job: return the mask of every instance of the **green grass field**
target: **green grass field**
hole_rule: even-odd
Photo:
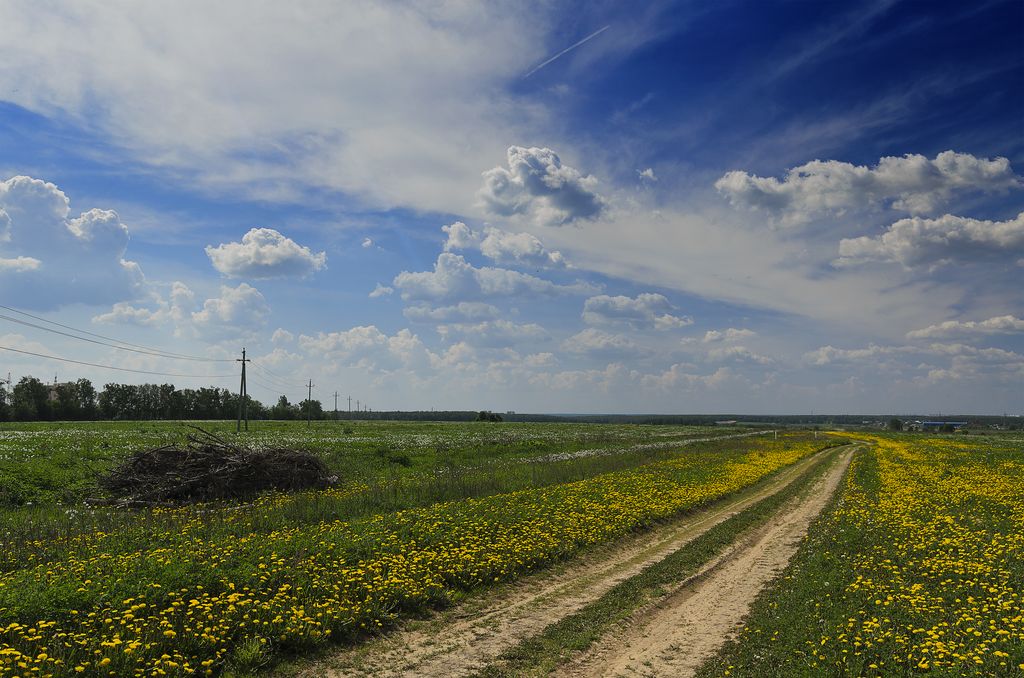
[[[232,422],[205,423],[203,428],[246,445],[303,447],[323,459],[341,481],[333,488],[179,507],[135,510],[90,506],[84,500],[100,496],[95,478],[138,449],[180,440],[192,430],[183,422],[4,425],[0,438],[0,676],[239,675],[337,642],[357,642],[405,619],[709,504],[742,491],[822,448],[867,438],[872,444],[857,454],[842,489],[814,525],[788,569],[759,596],[740,636],[701,668],[701,676],[844,675],[1012,675],[1024,671],[1024,541],[1024,442],[1010,435],[949,436],[787,433],[776,437],[742,429],[641,425],[364,422],[264,423],[236,437]],[[505,653],[489,671],[496,675],[545,673],[651,600],[808,486],[814,474],[810,474],[730,519],[579,611]]]
[[[0,508],[44,504],[74,505],[93,491],[95,475],[109,469],[135,450],[183,439],[190,432],[189,423],[244,443],[302,447],[320,455],[342,479],[367,482],[386,477],[423,475],[441,468],[466,470],[543,457],[567,456],[591,451],[601,456],[615,456],[633,450],[633,459],[649,459],[648,453],[671,448],[676,441],[745,431],[720,427],[566,424],[419,422],[314,422],[311,428],[304,422],[250,422],[250,431],[235,435],[235,422],[155,422],[0,423]]]
[[[286,445],[305,448],[320,456],[342,480],[329,490],[263,495],[253,501],[223,502],[172,509],[88,508],[82,500],[97,494],[95,477],[137,449],[179,439],[191,429],[174,423],[10,425],[0,432],[0,475],[6,488],[0,533],[0,676],[13,676],[26,666],[42,675],[188,675],[252,663],[245,659],[317,646],[333,638],[355,638],[413,611],[444,603],[458,592],[500,581],[733,492],[827,444],[804,434],[775,438],[743,431],[690,427],[572,424],[416,423],[270,424],[236,437],[228,421],[207,429],[253,445]]]

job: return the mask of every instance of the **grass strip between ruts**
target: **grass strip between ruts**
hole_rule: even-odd
[[[701,567],[750,531],[765,523],[782,505],[804,492],[836,461],[838,447],[824,453],[821,459],[786,487],[715,526],[664,558],[611,589],[600,598],[574,613],[548,626],[542,631],[504,652],[495,662],[475,675],[479,678],[503,678],[508,676],[547,675],[577,652],[583,651],[645,604],[665,594],[673,587],[699,571]]]

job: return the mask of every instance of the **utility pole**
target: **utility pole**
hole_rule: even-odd
[[[311,378],[308,384],[307,409],[307,426],[311,428],[311,413],[312,409],[311,404],[311,390],[313,386]]]
[[[337,406],[339,393],[335,390],[334,397],[334,420],[337,421],[338,417],[338,408]]]
[[[356,404],[357,402],[356,409],[357,413],[361,411],[360,402],[357,398]]]
[[[352,398],[353,397],[349,396],[347,397],[348,403],[348,409],[349,417],[347,418],[351,419],[352,405]]]
[[[241,359],[236,359],[236,361],[241,363],[241,377],[239,395],[239,405],[236,432],[241,432],[243,416],[245,420],[245,430],[248,431],[247,397],[246,374],[246,363],[252,360],[246,358],[246,349],[243,347]]]

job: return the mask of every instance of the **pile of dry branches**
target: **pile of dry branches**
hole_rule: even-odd
[[[265,490],[291,491],[327,487],[336,483],[337,479],[317,456],[305,451],[283,448],[254,449],[234,444],[196,427],[199,433],[189,435],[184,445],[176,443],[134,453],[126,462],[99,479],[99,486],[114,498],[90,502],[137,506],[170,505],[219,499],[248,497]]]

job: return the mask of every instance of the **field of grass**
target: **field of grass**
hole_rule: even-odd
[[[940,676],[1006,676],[1024,673],[1024,440],[1010,436],[958,436],[876,435],[856,434],[874,445],[855,460],[843,491],[816,524],[784,576],[760,596],[741,636],[703,669],[701,676],[904,676],[925,674]]]
[[[91,492],[91,472],[113,465],[134,447],[162,443],[183,433],[172,425],[95,424],[52,428],[25,426],[3,432],[2,478],[14,473],[33,495],[32,505],[6,508],[0,541],[0,675],[188,675],[259,664],[271,655],[370,633],[411,612],[443,604],[459,592],[505,579],[728,494],[828,444],[805,435],[745,437],[686,445],[710,432],[691,427],[500,424],[356,424],[322,425],[309,431],[295,423],[249,433],[250,442],[300,445],[321,454],[344,481],[327,491],[266,495],[254,502],[135,512],[82,508],[76,501]],[[52,482],[52,475],[64,478],[66,489]]]
[[[382,477],[400,477],[435,472],[439,467],[463,470],[539,457],[605,456],[620,456],[620,452],[655,452],[673,448],[676,441],[745,432],[750,429],[717,427],[520,423],[386,422],[316,422],[308,429],[305,422],[252,422],[250,431],[237,437],[245,443],[305,447],[318,453],[343,480],[373,482]],[[0,423],[0,508],[33,504],[75,504],[92,493],[93,477],[121,461],[133,450],[181,440],[190,432],[189,422]],[[193,422],[213,433],[235,439],[235,422]]]
[[[684,447],[714,437],[749,436],[750,430],[705,427],[569,424],[517,424],[422,422],[355,422],[337,423],[259,422],[258,429],[236,436],[233,422],[202,422],[204,429],[255,446],[296,446],[321,456],[341,481],[334,491],[263,497],[256,505],[226,512],[208,511],[201,527],[206,537],[278,529],[323,521],[354,518],[455,500],[568,482],[673,457]],[[193,431],[185,422],[105,422],[77,424],[0,424],[0,546],[0,573],[50,552],[61,554],[65,542],[79,534],[104,533],[112,549],[129,550],[146,545],[153,530],[170,531],[183,520],[180,512],[130,512],[87,508],[81,500],[99,494],[95,486],[96,475],[122,461],[133,450],[180,440]]]
[[[809,434],[751,435],[745,430],[672,426],[384,422],[270,423],[239,437],[250,444],[300,446],[321,456],[342,481],[330,490],[265,495],[249,500],[137,511],[84,506],[83,498],[96,496],[95,478],[134,450],[179,439],[190,431],[181,423],[122,423],[5,426],[0,432],[0,675],[177,676],[244,672],[332,642],[357,642],[407,617],[518,576],[735,493],[824,447],[842,443],[844,434],[818,439]],[[741,634],[701,669],[700,676],[1011,675],[1024,672],[1024,441],[1011,436],[940,436],[852,433],[844,437],[872,443],[856,456],[840,492],[817,521],[784,574],[760,594]],[[489,670],[493,675],[545,672],[635,610],[809,485],[811,475],[735,517],[505,655]],[[230,421],[206,426],[233,438]]]

